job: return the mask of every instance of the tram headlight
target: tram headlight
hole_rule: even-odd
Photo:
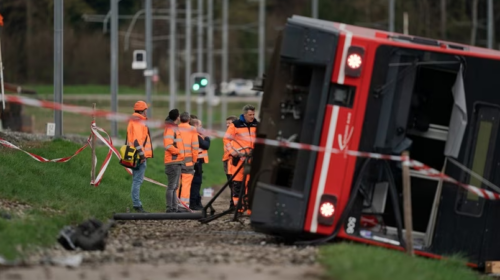
[[[346,63],[345,71],[345,75],[353,77],[359,77],[364,64],[364,55],[365,51],[363,47],[355,46],[350,46],[347,54],[345,63]]]
[[[318,216],[318,223],[327,226],[331,226],[333,223],[336,210],[337,199],[335,195],[324,194],[321,198],[318,211],[319,211]]]

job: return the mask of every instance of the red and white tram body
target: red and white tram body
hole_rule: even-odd
[[[500,163],[500,149],[495,149],[500,115],[500,77],[500,52],[476,47],[376,30],[293,15],[288,21],[280,36],[266,74],[257,137],[282,140],[338,149],[342,153],[325,153],[256,144],[250,169],[251,219],[253,227],[258,231],[293,239],[310,239],[332,236],[400,250],[403,244],[401,162],[372,158],[350,156],[343,152],[349,150],[398,156],[407,149],[411,157],[466,183],[485,188],[483,184],[451,161],[458,163],[472,170],[496,185],[500,184],[500,176],[493,171]],[[466,254],[472,264],[483,266],[485,261],[500,258],[500,242],[494,238],[499,235],[500,202],[484,199],[452,184],[412,170],[411,183],[415,249],[418,255],[437,257],[460,252]]]

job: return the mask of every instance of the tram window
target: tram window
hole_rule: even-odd
[[[471,170],[480,176],[488,180],[492,171],[491,164],[493,158],[498,127],[498,119],[500,114],[500,110],[496,107],[485,105],[477,105],[476,112],[473,123],[476,124],[472,127],[470,132],[472,136],[469,143],[467,150],[471,153],[468,160],[468,165]],[[484,199],[479,198],[476,194],[462,188],[458,191],[458,197],[456,207],[456,211],[461,214],[478,217],[482,215],[484,204]],[[464,182],[468,182],[468,184],[479,188],[483,187],[482,181],[469,174],[465,174]]]
[[[336,105],[345,107],[352,108],[354,102],[354,98],[356,89],[354,86],[349,86],[332,83],[330,89],[329,88],[328,104]]]
[[[484,174],[490,139],[492,128],[492,122],[486,121],[481,121],[479,127],[473,161],[472,170],[480,176],[484,176]],[[470,185],[480,187],[482,184],[480,180],[475,177],[471,177],[469,183]],[[468,200],[478,201],[479,197],[474,193],[468,190],[467,197]]]

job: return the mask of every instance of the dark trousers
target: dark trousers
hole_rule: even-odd
[[[230,207],[231,207],[235,206],[232,198],[233,196],[233,184],[232,182],[229,186],[230,192],[231,192],[230,203]],[[227,174],[226,174],[228,182],[232,176],[233,175]]]
[[[200,162],[196,162],[197,168],[195,169],[195,173],[192,181],[190,195],[190,205],[194,206],[197,205],[201,205],[201,197],[200,193],[202,182],[202,175],[203,171],[202,170],[202,165],[204,165]]]
[[[233,175],[227,174],[228,170],[228,160],[224,161],[223,162],[224,172],[226,173],[227,181],[229,181],[232,176]],[[233,207],[234,205],[234,203],[232,199],[233,194],[232,189],[233,189],[232,182],[228,187],[231,193],[230,200],[230,207]]]

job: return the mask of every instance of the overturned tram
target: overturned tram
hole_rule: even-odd
[[[410,157],[465,183],[482,188],[489,188],[477,177],[471,176],[469,169],[496,185],[500,185],[500,151],[497,147],[500,115],[500,78],[500,52],[476,47],[376,30],[293,15],[281,32],[263,83],[263,97],[256,137],[309,144],[330,148],[395,155],[408,150]],[[250,166],[250,189],[251,225],[257,231],[293,240],[330,240],[338,238],[401,250],[405,244],[402,202],[402,162],[349,156],[341,153],[327,153],[256,144]],[[434,258],[459,253],[467,257],[471,266],[483,267],[486,261],[500,259],[500,201],[487,200],[452,183],[411,170],[411,198],[415,254]]]

